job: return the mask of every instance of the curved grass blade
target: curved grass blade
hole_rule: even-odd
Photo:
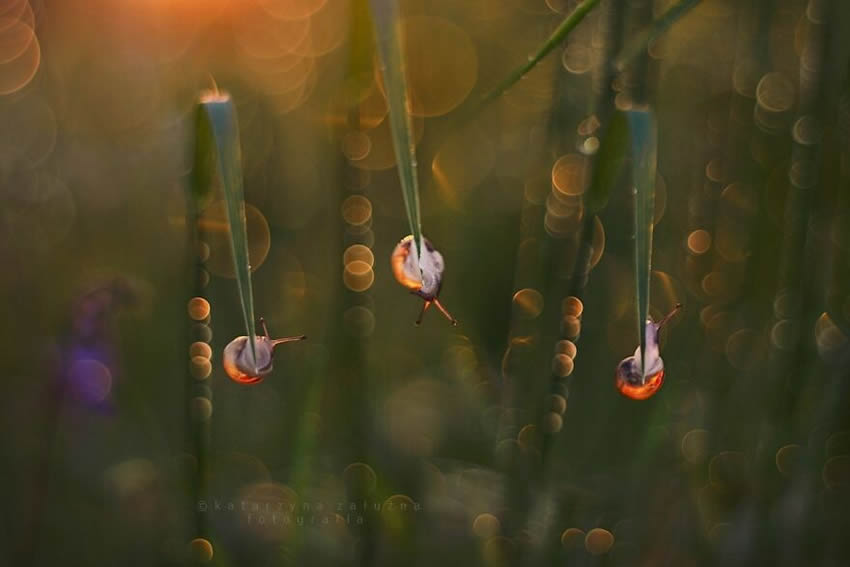
[[[415,146],[409,110],[410,106],[403,65],[398,13],[396,0],[371,0],[377,48],[387,99],[392,136],[402,190],[408,219],[415,244],[421,250],[422,237],[420,205]]]
[[[533,55],[529,56],[528,61],[516,69],[507,77],[495,87],[482,96],[478,106],[479,110],[497,98],[517,82],[537,65],[542,59],[563,42],[569,34],[599,2],[599,0],[584,0],[570,13],[554,31],[542,46]]]
[[[634,39],[627,44],[613,62],[614,68],[619,71],[623,71],[651,42],[664,33],[675,23],[697,5],[702,0],[680,0],[666,11],[649,26],[638,34]]]
[[[195,134],[194,181],[193,191],[196,201],[208,201],[212,196],[213,181],[217,176],[222,188],[230,234],[230,241],[246,333],[248,337],[253,361],[256,367],[255,337],[256,337],[245,213],[239,132],[235,108],[229,95],[217,91],[201,95],[196,111]]]
[[[654,116],[650,110],[632,110],[624,113],[628,121],[631,145],[632,180],[635,197],[635,267],[638,329],[640,340],[642,382],[645,378],[645,368],[643,364],[646,345],[646,326],[649,313],[649,303],[651,263],[657,155],[657,128]]]

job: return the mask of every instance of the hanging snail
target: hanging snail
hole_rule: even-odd
[[[255,337],[256,367],[253,363],[247,336],[240,336],[231,341],[224,349],[223,358],[223,364],[226,374],[233,380],[242,384],[254,384],[259,382],[273,370],[273,356],[275,347],[283,343],[299,341],[307,339],[305,335],[287,337],[276,339],[270,339],[265,320],[261,317],[260,322],[263,329],[264,335]]]
[[[400,284],[424,300],[424,304],[415,323],[418,326],[429,307],[434,304],[451,323],[456,326],[457,322],[441,303],[438,298],[442,283],[442,276],[445,267],[443,257],[433,246],[430,241],[423,236],[422,241],[425,250],[420,262],[417,253],[417,247],[413,246],[413,235],[408,235],[397,244],[391,256],[391,264],[394,277]]]
[[[649,319],[645,328],[645,358],[646,356],[644,378],[641,373],[641,358],[640,345],[635,351],[634,355],[623,359],[618,365],[616,372],[616,386],[619,392],[630,399],[639,400],[644,400],[655,394],[661,387],[664,377],[664,364],[659,351],[658,338],[660,329],[682,308],[681,304],[677,304],[672,311],[656,323]]]

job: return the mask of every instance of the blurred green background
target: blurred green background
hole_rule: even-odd
[[[399,4],[419,168],[424,232],[447,262],[440,299],[461,323],[454,328],[433,309],[414,327],[421,301],[393,280],[389,254],[409,231],[392,148],[383,83],[374,67],[368,4],[359,0],[7,0],[0,2],[0,295],[1,306],[0,564],[9,565],[677,565],[846,565],[850,559],[850,174],[849,5],[841,0],[702,0],[617,74],[606,64],[674,2],[603,0],[555,50],[507,92],[478,113],[477,101],[531,55],[579,2],[572,0],[401,0]],[[657,320],[680,302],[685,307],[661,335],[665,385],[645,402],[626,399],[614,387],[615,366],[636,348],[632,194],[625,179],[595,221],[583,207],[587,173],[611,108],[627,109],[646,102],[659,120],[659,151],[650,314]],[[309,340],[279,347],[272,373],[255,386],[230,381],[220,365],[223,346],[244,332],[221,203],[210,203],[197,223],[187,212],[194,106],[213,81],[233,98],[239,118],[255,308],[275,336],[306,334]],[[582,269],[581,246],[591,246],[589,273]],[[593,237],[583,243],[580,228],[587,222]]]

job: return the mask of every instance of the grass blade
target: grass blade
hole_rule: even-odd
[[[532,55],[528,57],[528,61],[516,69],[507,77],[495,87],[482,96],[478,106],[479,110],[497,98],[517,82],[537,65],[542,59],[563,42],[569,34],[599,2],[599,0],[583,0],[562,22],[554,31],[543,45]]]
[[[416,157],[412,125],[409,112],[410,106],[404,71],[396,0],[371,0],[377,48],[386,94],[393,142],[407,215],[416,246],[420,247],[422,240],[421,219]]]
[[[657,129],[654,116],[650,110],[632,110],[625,113],[628,120],[631,144],[632,182],[634,186],[635,202],[635,267],[638,329],[640,340],[642,371],[642,378],[645,379],[644,354],[646,346],[646,324],[649,313],[649,305],[651,262],[654,213],[657,154]]]
[[[201,95],[196,113],[194,175],[193,191],[196,201],[208,201],[212,196],[213,180],[217,177],[222,187],[228,223],[230,228],[230,241],[246,333],[248,337],[253,361],[256,366],[254,311],[245,214],[239,133],[235,108],[229,94],[216,92]]]
[[[598,214],[607,204],[611,191],[620,180],[623,165],[627,157],[631,158],[631,181],[635,198],[635,264],[637,317],[642,361],[645,348],[646,321],[649,314],[649,295],[657,154],[657,128],[654,114],[648,110],[614,111],[601,139],[601,145],[594,160],[591,181],[586,196],[585,204],[590,218]]]

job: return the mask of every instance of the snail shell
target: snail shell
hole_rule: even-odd
[[[273,360],[272,356],[274,345],[268,337],[258,335],[255,340],[256,366],[254,366],[247,336],[238,336],[224,348],[223,361],[224,370],[230,378],[237,382],[245,384],[252,384],[260,381],[273,369]]]
[[[423,237],[424,252],[420,261],[417,248],[413,246],[413,235],[408,235],[399,242],[392,253],[391,260],[392,271],[395,278],[400,284],[426,300],[433,300],[438,296],[441,286],[443,273],[445,266],[442,255],[435,249],[429,240]]]
[[[625,396],[637,400],[644,400],[655,394],[663,383],[664,375],[664,363],[660,355],[658,340],[660,328],[666,324],[681,308],[681,304],[677,304],[672,311],[656,324],[649,318],[645,328],[645,379],[641,374],[641,358],[640,345],[636,349],[634,355],[625,358],[618,364],[615,376],[617,389]]]
[[[260,382],[264,376],[272,371],[273,365],[273,356],[275,347],[282,343],[305,340],[306,336],[302,335],[270,340],[265,321],[262,317],[260,321],[265,335],[255,337],[256,366],[252,359],[251,351],[247,336],[240,336],[231,341],[224,349],[223,358],[223,364],[225,372],[232,380],[244,384],[254,384]]]
[[[458,323],[442,304],[438,298],[442,283],[442,277],[445,266],[442,255],[434,248],[430,241],[423,237],[421,246],[424,250],[420,261],[417,250],[412,235],[408,235],[397,244],[391,256],[391,266],[394,277],[400,284],[425,301],[415,324],[419,325],[425,313],[433,303],[440,311],[455,327]]]

